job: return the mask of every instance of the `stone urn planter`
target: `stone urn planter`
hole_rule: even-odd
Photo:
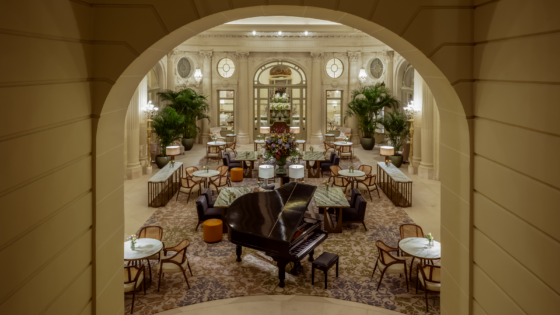
[[[183,147],[184,145],[184,150],[187,151],[191,150],[194,144],[194,138],[184,138],[181,140]]]
[[[400,168],[402,166],[403,160],[403,156],[399,155],[392,155],[394,156],[389,156],[389,159],[394,166],[398,168]]]
[[[163,156],[159,155],[155,157],[156,165],[157,165],[159,169],[161,169],[167,165],[171,159],[171,157],[169,156]]]
[[[375,144],[375,138],[371,137],[373,138],[361,138],[361,145],[364,150],[371,150],[374,148]]]

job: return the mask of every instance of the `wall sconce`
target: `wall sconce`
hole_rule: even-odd
[[[200,69],[198,68],[197,67],[194,74],[194,78],[197,84],[201,84],[200,83],[202,80],[203,76]]]
[[[362,68],[359,73],[359,76],[358,76],[361,83],[364,84],[367,78],[367,76],[366,72],[364,68]]]

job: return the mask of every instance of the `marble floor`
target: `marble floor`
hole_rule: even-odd
[[[431,232],[435,239],[439,239],[440,233],[440,181],[422,179],[417,175],[408,173],[408,168],[405,163],[400,170],[402,171],[413,180],[413,187],[412,206],[404,209],[413,221],[422,226],[425,233]],[[148,207],[147,202],[147,182],[152,175],[143,175],[142,177],[132,180],[125,180],[124,184],[125,190],[125,227],[124,240],[129,235],[136,233],[139,228],[147,221],[156,209]],[[201,145],[195,145],[192,150],[185,152],[185,155],[180,155],[176,156],[176,160],[182,162],[187,166],[194,165],[205,155],[205,146]],[[375,148],[371,151],[363,150],[359,145],[355,148],[355,155],[365,164],[375,166],[377,162],[384,161],[383,157],[379,155],[379,148]],[[238,145],[238,150],[254,150],[253,144],[248,145]],[[153,175],[158,171],[157,166],[153,163]]]

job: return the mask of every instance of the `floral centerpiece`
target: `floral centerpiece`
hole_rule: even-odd
[[[292,134],[286,133],[279,133],[277,134],[272,134],[269,138],[265,143],[264,148],[265,150],[264,155],[266,159],[275,158],[279,167],[276,171],[276,174],[285,174],[287,173],[284,167],[286,163],[286,159],[290,156],[293,156],[296,151],[297,153],[297,146],[295,138]]]
[[[130,244],[131,246],[131,250],[135,250],[136,240],[137,242],[137,236],[133,234],[134,235],[130,235],[127,240],[128,240],[132,243]]]
[[[431,233],[427,233],[429,234],[425,236],[426,238],[427,240],[428,238],[429,244],[431,247],[433,244],[433,240],[434,240],[432,235]]]

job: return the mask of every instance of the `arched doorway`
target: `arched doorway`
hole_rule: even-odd
[[[446,283],[446,295],[442,295],[442,307],[448,309],[446,303],[460,304],[468,298],[469,282],[463,277],[470,274],[469,252],[460,249],[469,247],[468,237],[471,224],[469,217],[460,219],[456,207],[469,207],[471,182],[470,175],[471,164],[470,153],[471,148],[469,130],[464,108],[458,94],[443,71],[451,70],[442,65],[442,70],[426,56],[426,47],[421,51],[407,40],[385,27],[352,14],[352,10],[340,11],[311,7],[303,7],[295,6],[278,6],[275,15],[296,16],[307,16],[341,23],[363,31],[379,39],[391,47],[414,65],[415,69],[426,79],[440,108],[442,124],[442,132],[455,139],[453,144],[442,149],[442,198],[442,217],[447,216],[456,229],[447,231],[441,239],[448,244],[444,249],[444,257],[452,257],[450,264],[443,268],[443,278]],[[123,211],[119,201],[107,199],[117,187],[122,186],[122,177],[113,175],[112,171],[122,167],[120,160],[113,162],[113,154],[107,154],[122,145],[122,137],[115,137],[115,129],[122,128],[126,109],[123,112],[123,100],[128,101],[138,83],[151,67],[171,49],[195,34],[230,20],[266,15],[263,7],[257,6],[224,11],[219,14],[212,14],[181,27],[160,39],[131,62],[125,62],[127,66],[110,89],[98,93],[99,98],[95,128],[95,153],[94,166],[96,189],[95,217],[101,217],[106,212]],[[95,252],[94,263],[96,287],[105,288],[110,286],[114,292],[121,282],[111,281],[122,266],[122,247],[102,247],[103,243],[94,241]],[[119,225],[114,222],[108,223],[98,219],[94,226],[95,231],[102,229],[111,234],[119,231]],[[114,298],[98,299],[97,303],[107,303],[110,299],[115,306],[122,302],[121,295]],[[422,34],[409,36],[409,40],[415,39],[419,46]]]

